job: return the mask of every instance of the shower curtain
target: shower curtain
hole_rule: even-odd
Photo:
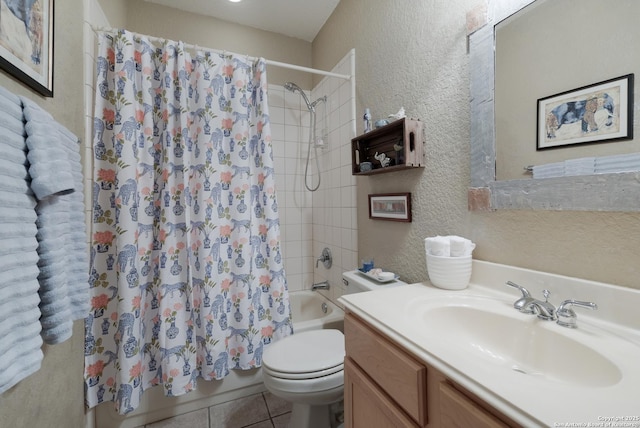
[[[85,383],[87,407],[92,407],[104,401],[115,401],[117,411],[123,415],[137,408],[144,389],[161,384],[167,396],[181,395],[195,389],[198,376],[207,380],[224,378],[231,369],[248,369],[261,366],[263,349],[272,341],[292,333],[288,295],[280,248],[278,207],[274,184],[265,63],[261,58],[250,64],[245,58],[200,51],[192,57],[181,42],[165,41],[161,47],[154,46],[149,39],[124,31],[99,36],[93,146],[93,222],[91,256],[91,314],[85,321]]]

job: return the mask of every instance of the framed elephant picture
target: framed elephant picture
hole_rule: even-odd
[[[0,5],[0,68],[29,87],[46,97],[53,97],[53,30],[54,0],[1,0]]]
[[[568,91],[548,97],[537,99],[537,150],[541,150],[579,144],[624,140],[633,138],[633,96],[634,75],[630,74]]]

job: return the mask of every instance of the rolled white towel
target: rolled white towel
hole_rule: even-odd
[[[450,241],[448,237],[442,236],[431,237],[425,238],[425,249],[426,253],[436,256],[450,256]]]
[[[449,236],[450,246],[450,257],[459,257],[467,255],[468,248],[468,244],[469,240],[458,236]]]
[[[448,236],[450,243],[450,257],[460,257],[467,256],[471,255],[475,245],[471,240],[455,235]]]
[[[425,252],[430,255],[444,257],[457,257],[470,256],[476,245],[471,240],[455,235],[449,235],[447,236],[438,236],[425,238]]]

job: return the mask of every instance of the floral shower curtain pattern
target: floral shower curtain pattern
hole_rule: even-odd
[[[92,407],[104,401],[115,401],[117,411],[123,415],[137,408],[144,389],[161,384],[166,395],[177,396],[195,389],[198,375],[207,380],[224,378],[231,369],[248,369],[261,366],[264,345],[292,333],[287,289],[280,248],[278,207],[275,193],[264,59],[250,63],[237,56],[198,51],[193,58],[180,42],[165,41],[163,47],[156,47],[147,39],[122,30],[115,35],[100,34],[94,129],[93,223],[90,278],[92,314],[85,320],[85,383],[87,407]]]

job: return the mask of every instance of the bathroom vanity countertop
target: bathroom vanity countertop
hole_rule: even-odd
[[[640,330],[636,304],[640,304],[640,291],[610,285],[484,262],[474,261],[474,271],[469,288],[459,291],[441,290],[426,282],[369,292],[346,295],[339,299],[345,308],[362,318],[418,357],[523,426],[563,426],[572,422],[576,426],[604,426],[609,423],[640,427],[640,364]],[[499,313],[498,319],[535,329],[557,342],[546,342],[554,345],[542,351],[545,367],[550,367],[549,373],[523,373],[516,370],[508,350],[506,358],[501,354],[501,343],[495,349],[482,349],[482,342],[474,343],[474,333],[452,334],[451,325],[459,324],[454,316],[451,323],[439,321],[427,327],[431,314],[442,314],[441,307],[462,308],[473,307],[478,302],[488,304],[481,310]],[[555,304],[569,298],[597,303],[600,310],[592,312],[576,308],[578,329],[571,329],[518,312],[511,306],[521,293],[504,285],[506,280],[511,280],[529,289],[533,298],[541,298],[541,287],[552,291],[549,301]],[[479,336],[491,335],[490,329],[508,346],[518,339],[509,334],[513,329],[490,323],[482,326],[475,322]],[[574,345],[566,348],[569,352],[558,352],[557,344],[564,345],[565,339]],[[529,345],[526,340],[515,347]]]

